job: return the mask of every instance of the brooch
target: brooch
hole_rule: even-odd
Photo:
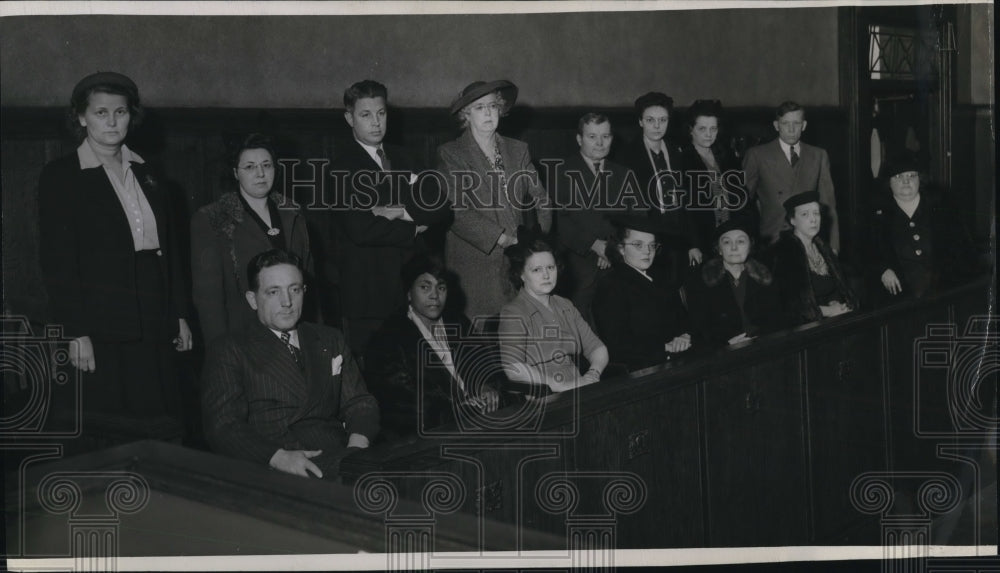
[[[278,228],[269,228],[267,232],[268,236],[276,236],[280,234],[280,229]]]

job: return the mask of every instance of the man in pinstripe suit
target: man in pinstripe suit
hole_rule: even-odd
[[[336,329],[309,323],[299,323],[305,286],[298,256],[279,250],[271,250],[257,255],[248,263],[247,276],[250,289],[246,294],[247,302],[256,311],[259,323],[220,338],[209,348],[203,378],[204,389],[202,397],[206,438],[212,449],[229,456],[269,465],[275,469],[307,477],[309,472],[318,477],[337,475],[340,460],[354,449],[367,447],[379,430],[378,404],[368,391],[342,334]]]

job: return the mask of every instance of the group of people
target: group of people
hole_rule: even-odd
[[[417,196],[419,168],[405,149],[387,144],[388,96],[385,86],[369,79],[350,86],[344,94],[344,117],[354,137],[333,160],[330,173],[347,183],[347,208],[306,215],[274,191],[276,155],[270,138],[252,133],[232,149],[231,168],[237,188],[197,211],[191,219],[191,308],[173,216],[164,187],[124,140],[144,116],[136,84],[122,74],[103,72],[84,77],[73,90],[68,118],[81,142],[75,153],[46,165],[39,183],[41,259],[53,322],[64,325],[72,365],[85,373],[85,409],[141,415],[181,415],[171,353],[193,348],[190,319],[195,318],[207,351],[201,383],[206,438],[213,450],[301,475],[335,472],[342,456],[377,439],[420,433],[467,416],[486,416],[525,397],[511,390],[512,383],[559,392],[596,382],[610,374],[656,366],[690,351],[744,343],[764,333],[857,310],[860,302],[840,263],[835,196],[826,151],[799,141],[807,123],[803,107],[787,101],[775,111],[776,140],[750,149],[741,162],[717,139],[723,110],[716,100],[697,100],[686,112],[690,142],[678,148],[665,138],[674,111],[671,97],[652,91],[634,102],[641,136],[611,161],[612,125],[606,116],[589,112],[578,121],[578,148],[543,185],[525,143],[498,134],[500,122],[516,101],[518,90],[510,81],[472,82],[454,99],[449,110],[462,126],[460,137],[439,147],[437,171],[444,208]],[[969,249],[957,222],[936,198],[921,199],[918,166],[898,161],[883,170],[889,189],[875,211],[875,256],[881,283],[889,296],[924,296],[935,288]],[[332,265],[339,271],[340,324],[327,326],[311,284]],[[423,236],[433,227],[447,228],[442,254],[429,249]],[[316,236],[335,235],[338,252],[316,257]]]

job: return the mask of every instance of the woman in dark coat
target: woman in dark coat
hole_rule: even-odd
[[[295,253],[310,268],[310,248],[305,219],[299,210],[291,207],[279,208],[279,200],[271,194],[275,172],[274,153],[270,138],[252,133],[237,145],[231,156],[232,173],[239,185],[238,191],[225,193],[216,201],[198,210],[192,218],[191,229],[193,296],[205,342],[209,343],[219,336],[257,322],[256,314],[247,303],[245,293],[248,289],[245,265],[257,254],[275,248]]]
[[[684,169],[684,185],[690,195],[684,209],[689,244],[688,261],[691,266],[702,263],[716,247],[714,230],[719,225],[733,217],[752,217],[755,210],[745,189],[739,186],[738,176],[741,171],[741,164],[734,154],[718,142],[722,108],[719,100],[697,100],[687,109],[687,125],[691,141],[683,146],[681,156]]]
[[[691,345],[689,322],[677,290],[662,279],[648,273],[660,248],[657,236],[659,229],[658,223],[654,218],[643,215],[625,215],[614,219],[615,233],[609,240],[607,254],[613,265],[612,271],[599,282],[593,305],[593,312],[599,336],[606,342],[612,363],[623,364],[630,372],[665,362],[674,354],[688,350]]]
[[[722,346],[736,344],[777,329],[781,324],[781,307],[776,286],[771,273],[765,265],[750,256],[752,244],[751,234],[756,224],[746,219],[733,218],[728,220],[715,229],[715,249],[719,255],[702,265],[699,271],[690,275],[686,285],[688,307],[696,332],[696,338],[714,346]]]
[[[365,384],[379,403],[381,434],[389,441],[405,436],[423,433],[462,418],[483,423],[486,415],[504,405],[500,391],[504,379],[495,345],[485,344],[483,337],[472,337],[470,321],[462,314],[448,308],[449,284],[453,279],[440,263],[424,255],[418,255],[403,265],[401,282],[408,287],[406,294],[407,304],[387,319],[371,339],[365,353]]]
[[[783,232],[774,247],[774,273],[778,286],[786,320],[790,326],[816,321],[826,317],[836,316],[858,309],[858,301],[853,291],[847,283],[836,255],[818,235],[822,219],[818,192],[807,192],[795,195],[784,202],[787,219],[793,230]]]
[[[192,339],[186,319],[188,307],[177,249],[174,225],[168,195],[144,160],[124,144],[130,129],[139,124],[143,113],[136,84],[124,75],[103,71],[83,78],[73,90],[69,117],[82,142],[74,153],[45,165],[39,184],[40,261],[49,298],[50,323],[62,325],[66,336],[72,338],[69,357],[72,365],[84,373],[82,384],[84,412],[150,416],[166,415],[180,419],[180,397],[173,369],[173,352],[190,350]]]
[[[889,192],[879,196],[875,202],[873,268],[882,288],[882,299],[920,298],[934,292],[937,288],[958,283],[973,274],[976,267],[972,242],[954,211],[946,207],[939,196],[922,192],[918,165],[910,161],[898,160],[889,164],[884,171]]]

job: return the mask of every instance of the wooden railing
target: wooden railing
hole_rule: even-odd
[[[462,511],[557,534],[584,516],[603,515],[616,522],[618,547],[761,546],[831,544],[881,544],[880,516],[858,498],[856,479],[866,474],[890,484],[898,507],[920,504],[920,480],[886,478],[943,472],[962,485],[959,495],[966,497],[977,485],[969,482],[970,463],[945,454],[948,445],[976,446],[990,430],[976,426],[996,418],[995,370],[985,372],[992,380],[977,380],[976,371],[959,366],[996,341],[987,335],[985,317],[991,282],[983,279],[928,300],[912,301],[869,313],[857,313],[779,333],[695,359],[649,369],[528,404],[538,421],[532,430],[476,434],[452,425],[449,435],[379,445],[344,459],[341,472],[348,483],[370,472],[399,471],[399,491],[413,496],[406,483],[424,470],[457,474],[476,493]],[[634,509],[613,495],[642,497]],[[979,402],[963,404],[955,397],[972,395]],[[995,463],[978,474],[995,477]],[[575,508],[562,503],[575,495]]]

